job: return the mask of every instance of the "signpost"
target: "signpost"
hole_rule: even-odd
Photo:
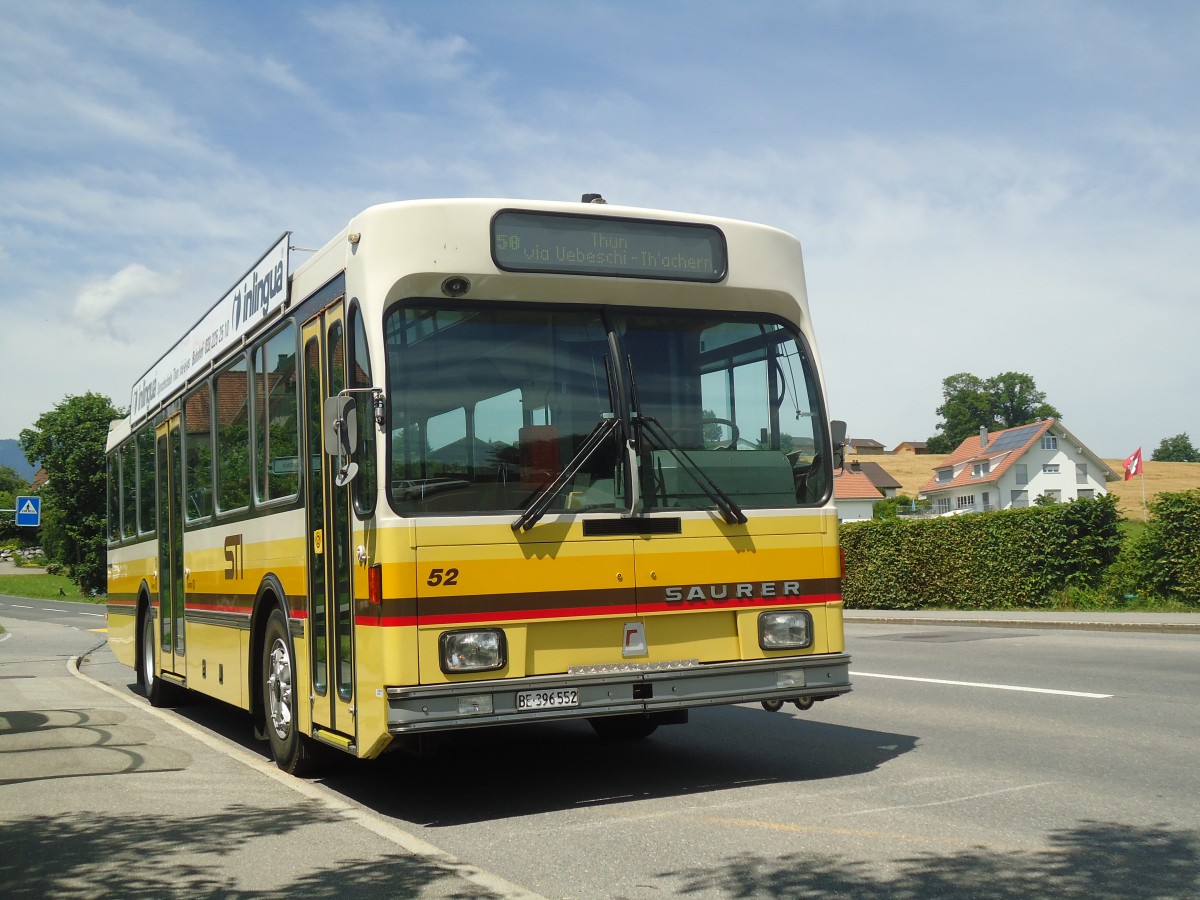
[[[41,498],[34,496],[16,496],[15,501],[15,509],[0,510],[0,512],[15,512],[15,525],[25,527],[39,527],[41,514]]]

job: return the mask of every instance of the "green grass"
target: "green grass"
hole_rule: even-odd
[[[0,574],[0,595],[4,595],[32,599],[49,599],[99,603],[106,603],[106,597],[86,597],[80,594],[78,586],[66,576],[45,574]]]
[[[1200,611],[1197,607],[1180,601],[1160,598],[1148,595],[1140,595],[1118,598],[1099,590],[1071,588],[1061,592],[1052,597],[1046,609],[1064,612],[1101,612],[1195,613]]]

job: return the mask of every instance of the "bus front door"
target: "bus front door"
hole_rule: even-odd
[[[343,304],[340,299],[303,325],[304,355],[304,388],[307,413],[306,442],[309,465],[307,514],[309,587],[308,594],[309,645],[314,736],[348,750],[353,748],[356,732],[354,714],[354,651],[350,488],[336,486],[337,461],[325,453],[322,444],[322,412],[325,398],[336,395],[346,387],[346,347]]]
[[[160,671],[186,677],[184,615],[185,577],[183,553],[183,515],[182,450],[180,416],[176,414],[158,426],[156,434],[158,525],[158,658]]]

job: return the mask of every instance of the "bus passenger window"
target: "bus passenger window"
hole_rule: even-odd
[[[294,324],[290,323],[253,352],[255,419],[256,476],[255,481],[257,498],[260,502],[296,495],[299,487],[299,438],[297,414],[296,341]]]
[[[362,517],[369,516],[374,510],[376,488],[376,428],[374,418],[373,395],[364,392],[356,394],[356,411],[358,422],[358,443],[354,457],[360,468],[359,474],[353,483],[354,510]],[[374,387],[365,329],[360,308],[353,304],[350,311],[351,321],[351,367],[349,373],[351,387],[357,389]]]
[[[218,510],[224,512],[246,508],[249,504],[250,484],[249,416],[246,358],[243,356],[216,376],[215,383],[217,420]]]
[[[121,458],[122,533],[123,538],[130,538],[136,536],[136,447],[134,441],[128,441],[120,451]]]
[[[186,480],[185,514],[188,521],[194,521],[210,517],[213,509],[212,446],[212,409],[210,388],[207,382],[185,400],[183,417],[185,434],[184,449]]]
[[[107,459],[107,510],[108,536],[109,542],[117,542],[121,539],[120,528],[119,457],[117,452],[112,452]]]
[[[155,508],[155,434],[153,428],[147,427],[137,434],[137,440],[139,499],[139,530],[141,534],[153,533],[156,527]]]

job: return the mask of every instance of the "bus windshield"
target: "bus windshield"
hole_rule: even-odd
[[[631,510],[629,476],[637,478],[639,511],[712,510],[718,503],[712,485],[742,508],[822,505],[831,479],[817,383],[801,337],[772,316],[714,312],[517,306],[474,306],[412,301],[391,308],[385,319],[389,413],[390,496],[395,510],[405,515],[520,512],[532,502],[547,502],[547,511]],[[608,436],[592,450],[584,446],[599,427]],[[622,428],[602,429],[615,418],[627,423]],[[573,460],[579,470],[559,478]],[[636,460],[636,473],[625,471]]]

